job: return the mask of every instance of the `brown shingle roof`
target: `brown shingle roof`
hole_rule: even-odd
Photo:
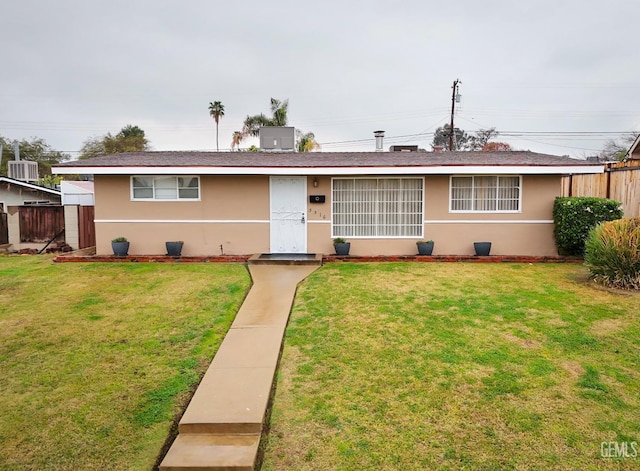
[[[157,152],[135,152],[104,156],[83,160],[62,163],[56,167],[191,167],[282,167],[303,168],[342,167],[383,167],[480,166],[557,166],[598,165],[588,161],[525,151],[491,152],[445,152],[441,153],[423,152],[322,152],[304,153],[282,152],[206,152],[184,151],[159,151]]]

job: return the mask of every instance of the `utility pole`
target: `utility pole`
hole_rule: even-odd
[[[455,104],[457,97],[457,91],[458,87],[461,82],[458,78],[453,82],[452,89],[453,89],[452,94],[451,117],[450,125],[449,146],[449,150],[453,152],[454,132],[454,118]]]

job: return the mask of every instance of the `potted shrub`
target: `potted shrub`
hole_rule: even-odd
[[[490,252],[491,248],[491,242],[474,242],[474,247],[476,256],[488,256]]]
[[[338,237],[333,239],[333,242],[336,255],[349,255],[350,247],[350,242],[348,242],[343,238]]]
[[[128,240],[124,237],[118,237],[113,239],[111,243],[112,244],[112,248],[114,255],[119,256],[127,256],[130,244]]]
[[[167,255],[172,256],[180,256],[183,246],[184,242],[182,241],[168,241],[164,244],[166,244]]]
[[[432,255],[433,250],[434,246],[434,241],[432,240],[428,240],[426,241],[420,241],[416,242],[417,247],[419,256],[420,255],[425,255],[429,256]]]

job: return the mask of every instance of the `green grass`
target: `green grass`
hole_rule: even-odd
[[[464,264],[330,264],[315,272],[299,289],[287,333],[274,404],[263,470],[477,470],[513,470],[638,469],[640,459],[606,460],[599,455],[602,441],[640,441],[640,296],[622,295],[598,289],[586,282],[586,270],[576,265]]]
[[[49,257],[0,257],[0,437],[0,470],[91,470],[95,469],[130,470],[151,469],[169,433],[170,427],[217,349],[248,289],[250,281],[244,266],[221,264],[53,264]]]

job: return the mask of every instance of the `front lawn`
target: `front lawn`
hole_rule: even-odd
[[[250,281],[244,266],[221,264],[52,264],[50,257],[0,256],[0,470],[136,470],[151,469],[168,435],[173,420],[216,351],[248,289]]]
[[[626,443],[628,454],[633,455],[632,442],[640,443],[640,296],[612,293],[587,284],[582,266],[562,265],[430,263],[392,264],[328,264],[308,278],[299,290],[285,340],[263,470],[510,470],[637,469],[640,458],[603,459],[601,453],[614,453],[606,442]]]

